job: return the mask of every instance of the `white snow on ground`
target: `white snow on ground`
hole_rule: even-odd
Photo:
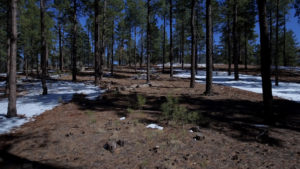
[[[159,126],[156,124],[148,124],[150,125],[146,126],[146,128],[150,128],[154,129],[163,130],[163,127]]]
[[[278,68],[281,70],[286,70],[291,71],[300,72],[300,67],[296,67],[286,66],[279,66]],[[275,69],[275,66],[272,66],[272,69]]]
[[[24,96],[17,98],[17,111],[18,115],[24,115],[25,118],[11,118],[9,119],[5,117],[7,112],[8,100],[6,99],[0,100],[0,134],[8,133],[14,128],[18,127],[31,120],[33,120],[33,117],[37,116],[48,110],[50,110],[57,106],[63,102],[66,102],[71,100],[74,94],[85,94],[87,99],[95,99],[103,92],[97,86],[81,83],[75,83],[63,81],[52,82],[48,81],[47,83],[48,91],[48,95],[44,96],[40,94],[42,93],[41,82],[38,80],[31,82],[26,82],[25,80],[21,82],[23,87],[28,93]],[[1,86],[3,82],[1,82],[0,84]]]
[[[126,117],[121,117],[120,120],[122,121],[126,119]]]
[[[262,81],[260,76],[256,76],[246,75],[240,74],[240,80],[238,81],[232,80],[234,79],[234,75],[229,76],[228,77],[227,72],[214,72],[213,75],[213,83],[232,87],[240,89],[257,93],[262,93]],[[279,82],[279,86],[275,86],[273,81],[272,85],[273,87],[273,96],[276,96],[285,99],[293,101],[300,102],[300,84],[298,83],[293,83]],[[196,82],[205,83],[206,73],[205,71],[198,71],[198,75],[196,75]],[[180,71],[174,76],[178,77],[185,78],[190,78],[190,74],[189,71]]]

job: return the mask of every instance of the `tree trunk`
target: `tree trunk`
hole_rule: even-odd
[[[284,24],[283,22],[284,27],[284,31],[283,29],[284,32],[283,39],[283,52],[284,66],[288,66],[289,64],[289,60],[286,55],[286,20],[285,11],[283,17],[284,17],[283,20]]]
[[[162,61],[163,65],[162,72],[165,73],[165,64],[166,50],[166,16],[164,13],[163,20],[164,33],[163,38],[163,57]]]
[[[271,54],[269,45],[269,41],[268,28],[266,16],[266,0],[257,0],[259,14],[260,34],[261,54],[261,66],[262,84],[263,96],[264,108],[265,116],[266,118],[270,118],[272,105],[272,99],[273,101],[272,92],[272,88],[270,76],[271,70],[270,65],[271,67]]]
[[[196,0],[192,0],[191,11],[191,31],[192,37],[191,52],[192,56],[191,54],[191,75],[190,88],[194,88],[195,86],[195,8]]]
[[[212,6],[211,4],[211,0],[206,0],[206,88],[205,95],[211,95],[212,93],[212,48],[213,44],[212,33],[212,25],[211,10]]]
[[[227,46],[228,50],[227,48],[228,52],[228,76],[231,76],[231,66],[232,62],[231,51],[231,38],[230,34],[231,34],[230,17],[230,13],[229,15],[230,12],[228,11],[227,18]],[[229,10],[229,1],[228,3],[228,10]]]
[[[172,19],[173,19],[172,16],[173,18],[172,13],[173,7],[172,0],[169,0],[170,6],[170,51],[169,55],[170,65],[170,77],[173,78],[173,43],[172,32],[173,34],[172,29],[173,28]]]
[[[100,63],[100,67],[99,71],[100,75],[100,79],[102,79],[103,75],[104,58],[105,56],[105,30],[106,26],[105,28],[106,18],[106,0],[104,0],[103,11],[103,18],[102,22],[103,20],[102,27],[103,25],[102,32],[102,39],[101,46]]]
[[[185,40],[185,34],[184,30],[185,32],[184,23],[184,19],[182,19],[182,21],[181,25],[182,23],[181,28],[181,59],[180,59],[182,67],[182,71],[184,68],[184,52],[185,48],[184,50]]]
[[[276,0],[276,48],[275,63],[275,85],[277,86],[279,85],[278,78],[278,68],[279,52],[279,0]]]
[[[47,69],[47,45],[46,38],[45,21],[45,2],[44,0],[40,0],[40,4],[41,22],[41,39],[42,43],[41,52],[41,62],[42,76],[41,78],[43,91],[43,95],[47,95],[48,92],[46,83]]]
[[[136,39],[137,35],[137,30],[135,29],[137,29],[135,25],[134,36],[135,36],[134,49],[134,58],[135,70],[136,73],[137,69],[137,65],[136,60],[137,62],[136,55],[136,45],[137,47],[136,43],[137,37]]]
[[[18,0],[11,0],[10,9],[11,7],[11,27],[10,32],[11,36],[10,51],[10,62],[9,81],[9,91],[8,104],[7,117],[13,117],[17,116],[16,101],[17,94],[16,87],[16,66],[17,44],[17,6]]]
[[[12,30],[11,25],[11,1],[7,1],[7,59],[6,72],[7,70],[6,75],[6,87],[5,94],[8,95],[9,93],[9,80],[10,74],[9,76],[10,66],[10,58],[11,58],[10,54],[11,36],[11,28]]]
[[[141,48],[140,61],[140,68],[142,68],[143,60],[144,47],[143,34],[143,30],[141,30]]]
[[[234,0],[234,15],[233,19],[234,17],[233,24],[233,36],[234,54],[233,52],[234,56],[234,78],[235,80],[239,80],[239,70],[238,66],[239,62],[238,47],[237,30],[237,0]]]
[[[99,26],[99,0],[95,0],[94,3],[94,7],[95,13],[94,20],[95,25],[94,30],[95,28],[94,33],[95,46],[94,49],[94,57],[95,63],[94,67],[95,71],[95,84],[97,87],[100,83],[100,47]]]
[[[270,35],[269,34],[270,40],[270,44],[271,58],[272,60],[273,54],[273,20],[272,16],[273,18],[272,14],[272,10],[274,10],[270,7],[269,13],[269,17],[270,17],[269,21]],[[272,61],[271,62],[272,64]]]
[[[150,83],[150,0],[147,0],[147,11],[148,9],[147,14],[147,83]]]
[[[77,79],[76,80],[77,72],[77,41],[76,43],[77,39],[77,4],[76,0],[73,0],[73,28],[72,35],[73,33],[72,42],[72,81],[76,81]]]
[[[62,32],[61,34],[62,25],[63,24],[59,23],[59,56],[60,70],[62,73],[63,69],[63,61],[62,46]]]
[[[111,74],[113,77],[114,71],[114,19],[112,19],[112,40],[111,55]]]
[[[196,32],[195,47],[195,72],[196,70],[195,74],[198,75],[198,43],[200,38],[199,37],[199,33],[198,35],[197,30]],[[199,30],[199,20],[198,16],[199,18],[199,12],[197,8],[195,16],[196,18],[196,31],[198,28]]]
[[[246,72],[248,68],[248,50],[247,52],[248,48],[247,49],[248,45],[248,39],[246,29],[244,33],[245,39],[245,45],[244,43],[245,47],[245,62],[244,60],[245,66],[244,64],[245,67]]]

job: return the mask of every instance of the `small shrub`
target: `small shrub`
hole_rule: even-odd
[[[163,120],[172,120],[176,122],[189,123],[198,123],[204,125],[208,124],[208,120],[201,114],[197,112],[188,112],[188,110],[183,106],[179,105],[178,98],[174,98],[170,96],[168,96],[167,99],[167,101],[161,105],[162,115]]]
[[[135,113],[135,110],[131,109],[132,108],[127,108],[127,112],[130,114]]]
[[[146,98],[145,97],[141,95],[137,95],[137,107],[138,109],[142,109],[146,102]]]

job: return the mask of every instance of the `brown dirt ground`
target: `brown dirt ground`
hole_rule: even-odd
[[[152,87],[127,88],[135,84],[145,84],[145,80],[133,80],[134,70],[124,68],[116,70],[114,77],[105,77],[102,82],[101,87],[109,90],[96,101],[86,100],[83,95],[76,95],[70,103],[66,103],[37,117],[35,121],[26,124],[9,135],[0,136],[1,157],[0,166],[8,168],[14,166],[7,162],[5,158],[1,153],[10,156],[26,159],[27,166],[34,168],[81,168],[85,169],[112,168],[156,168],[160,169],[169,168],[173,169],[211,168],[215,169],[228,168],[300,168],[300,119],[299,114],[300,104],[293,102],[276,98],[274,102],[274,111],[276,115],[276,123],[270,126],[268,136],[257,138],[262,129],[250,125],[263,123],[261,96],[262,95],[214,84],[214,96],[204,96],[205,85],[197,83],[194,89],[189,89],[189,79],[170,78],[167,74],[152,75]],[[179,98],[179,103],[191,111],[196,111],[203,116],[200,127],[201,134],[205,136],[204,140],[196,142],[193,138],[197,133],[190,133],[189,129],[197,124],[182,124],[160,120],[161,115],[160,106],[165,101],[168,94]],[[128,111],[127,108],[135,106],[137,94],[145,96],[147,101],[141,110]],[[124,146],[117,146],[113,153],[103,148],[106,143],[119,140],[124,141]],[[156,123],[164,127],[162,131],[145,128],[149,123]],[[78,81],[89,81],[94,79],[88,74],[81,73]],[[24,164],[19,164],[14,167],[24,168]],[[126,120],[120,122],[119,118],[125,116]],[[63,80],[70,80],[69,76]]]

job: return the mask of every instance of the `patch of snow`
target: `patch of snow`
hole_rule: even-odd
[[[239,89],[257,93],[262,93],[262,80],[260,76],[245,75],[241,74],[240,75],[239,74],[240,80],[236,81],[234,79],[234,75],[229,76],[228,77],[227,72],[213,72],[213,83],[228,86]],[[275,86],[275,82],[273,80],[272,84],[272,88],[273,96],[276,96],[285,99],[293,101],[300,102],[300,84],[298,83],[293,83],[281,82],[280,81],[279,86]],[[196,75],[196,82],[203,83],[205,83],[206,79],[206,72],[204,71],[198,71],[198,75]],[[190,78],[190,72],[188,71],[184,71],[186,72],[181,72],[175,75],[175,77],[186,78]]]
[[[6,77],[8,75],[5,73],[0,73],[0,77]]]
[[[159,126],[156,124],[148,124],[150,125],[146,126],[146,128],[150,128],[154,129],[163,130],[163,127]]]
[[[189,130],[190,133],[193,133],[193,130]]]
[[[121,117],[120,119],[121,121],[126,119],[126,117]]]
[[[261,128],[268,128],[269,126],[268,125],[260,124],[253,124],[254,127]]]
[[[14,128],[18,127],[29,121],[33,120],[34,117],[39,115],[48,110],[50,110],[59,105],[63,102],[66,102],[71,100],[74,94],[85,94],[87,99],[94,99],[98,97],[103,92],[97,87],[93,85],[82,83],[77,83],[62,81],[52,82],[54,81],[47,81],[48,95],[41,95],[42,91],[41,85],[40,81],[31,82],[22,81],[18,84],[22,84],[22,88],[29,93],[24,96],[17,98],[17,111],[18,115],[23,115],[25,118],[11,118],[9,119],[5,117],[7,110],[8,102],[7,98],[0,101],[0,117],[0,134],[8,133]]]

